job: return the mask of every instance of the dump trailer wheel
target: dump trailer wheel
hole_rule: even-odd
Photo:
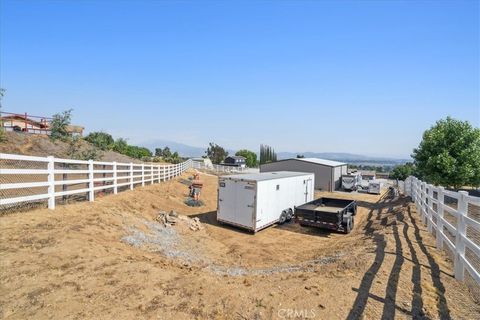
[[[280,215],[278,223],[280,224],[280,225],[285,223],[287,218],[287,213],[284,209],[284,211],[282,211],[281,215]]]
[[[349,217],[345,223],[344,228],[344,233],[347,234],[351,232],[353,227],[353,218],[351,217]]]

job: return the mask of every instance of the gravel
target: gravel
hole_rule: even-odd
[[[219,276],[230,276],[234,277],[251,275],[255,276],[266,275],[270,275],[280,273],[305,272],[314,272],[317,266],[334,263],[345,254],[341,253],[333,256],[327,256],[312,260],[304,261],[298,264],[289,264],[276,266],[268,268],[248,268],[237,266],[228,267],[214,263],[208,259],[189,249],[188,246],[182,245],[182,236],[176,231],[174,227],[168,225],[164,226],[159,223],[144,220],[143,223],[148,229],[147,233],[132,227],[128,228],[128,234],[120,240],[136,248],[146,248],[153,252],[158,252],[169,258],[178,260],[181,264],[186,265],[194,264],[204,266],[204,270]]]

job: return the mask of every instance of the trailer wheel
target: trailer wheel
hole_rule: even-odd
[[[280,215],[278,223],[280,224],[280,225],[285,223],[287,218],[287,213],[284,209],[284,211],[282,211],[281,215]]]
[[[344,233],[347,234],[351,232],[353,228],[354,221],[353,217],[349,217],[346,222],[344,228]]]
[[[293,217],[293,211],[291,208],[287,210],[287,214],[286,219],[287,223],[289,220],[290,222]]]

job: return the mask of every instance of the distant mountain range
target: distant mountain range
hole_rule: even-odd
[[[300,154],[307,158],[312,157],[356,164],[371,165],[393,165],[405,163],[412,160],[404,159],[400,159],[385,157],[377,157],[346,153],[322,152],[277,152],[278,160],[283,159],[294,158]],[[206,148],[192,146],[172,141],[164,140],[155,140],[140,144],[154,151],[155,148],[163,148],[167,145],[172,152],[177,151],[181,157],[200,157],[205,155]],[[234,154],[237,150],[227,149],[230,154]]]

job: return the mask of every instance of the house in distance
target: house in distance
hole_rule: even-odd
[[[227,156],[224,160],[223,165],[228,166],[232,166],[236,167],[245,168],[246,166],[246,158],[242,156]]]

